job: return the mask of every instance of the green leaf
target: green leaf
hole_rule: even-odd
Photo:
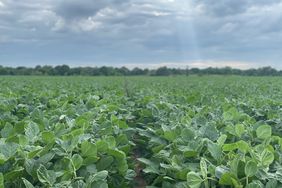
[[[223,119],[226,121],[235,121],[239,119],[240,118],[240,114],[236,108],[234,107],[233,107],[229,109],[223,113]]]
[[[191,129],[187,128],[183,129],[181,132],[181,136],[183,140],[188,141],[193,140],[195,136],[194,130],[193,132]]]
[[[107,142],[103,140],[100,140],[96,142],[97,150],[97,151],[102,152],[106,152],[108,150],[108,146]]]
[[[217,166],[215,169],[215,175],[219,180],[222,176],[222,175],[230,171],[229,170],[227,167],[223,166]]]
[[[255,183],[253,183],[253,182],[249,184],[245,187],[248,188],[263,188],[259,185],[261,184]]]
[[[222,148],[224,152],[225,151],[232,151],[237,149],[238,147],[237,143],[232,143],[230,144],[224,144]]]
[[[83,180],[79,180],[72,183],[72,188],[86,188],[86,185]]]
[[[0,165],[3,165],[8,159],[1,153],[0,154]]]
[[[97,165],[97,169],[100,170],[104,170],[111,166],[114,160],[115,159],[111,156],[106,156],[104,157],[103,157],[98,161]]]
[[[201,158],[200,165],[201,173],[204,179],[207,177],[207,173],[208,173],[207,169],[207,165],[205,159],[203,158]]]
[[[261,126],[257,128],[256,133],[257,137],[264,140],[265,139],[270,138],[272,134],[272,131],[271,126],[267,125],[261,125]]]
[[[126,173],[125,179],[130,180],[128,181],[132,181],[134,178],[134,176],[135,178],[137,174],[136,173],[134,170],[128,169]]]
[[[33,122],[29,122],[29,123],[25,128],[25,134],[29,140],[29,141],[34,142],[37,138],[40,132],[40,130],[37,124]]]
[[[124,129],[128,128],[128,126],[126,122],[126,121],[119,120],[118,122],[117,120],[117,123],[119,127],[119,128]]]
[[[4,185],[4,177],[2,173],[0,173],[0,188],[5,188]]]
[[[117,168],[120,175],[125,176],[128,169],[128,167],[127,160],[125,159],[121,160],[117,160]]]
[[[172,131],[164,131],[164,138],[168,140],[168,141],[172,141],[176,139],[178,135],[177,134],[174,130],[170,130]]]
[[[241,137],[244,132],[245,132],[245,128],[243,124],[237,124],[235,127],[235,132],[238,137]]]
[[[55,182],[56,179],[55,174],[54,172],[50,172],[44,167],[46,166],[40,165],[37,171],[37,176],[39,181],[44,184],[46,185],[47,184],[52,186]]]
[[[105,138],[105,140],[107,143],[109,148],[113,148],[112,149],[116,147],[116,142],[114,137],[113,136],[109,136]]]
[[[34,168],[36,164],[35,165],[36,161],[33,159],[29,159],[25,160],[25,162],[24,167],[28,174],[35,177],[37,175],[34,169]]]
[[[95,164],[91,164],[92,165],[88,165],[86,168],[87,172],[91,174],[96,173],[97,173],[97,169]]]
[[[34,187],[29,181],[24,178],[22,178],[22,179],[24,183],[26,188],[34,188]]]
[[[109,155],[111,155],[117,159],[117,160],[121,160],[126,159],[126,154],[124,152],[117,149],[109,149],[108,152]]]
[[[238,167],[240,163],[240,161],[239,157],[235,157],[234,159],[230,161],[230,171],[233,175],[234,174],[238,176],[238,171],[239,171]]]
[[[19,144],[22,146],[25,146],[29,144],[29,142],[28,138],[24,135],[18,135],[19,140]]]
[[[105,181],[108,175],[108,171],[104,170],[102,171],[101,171],[91,176],[91,178],[90,182]]]
[[[218,139],[219,135],[219,133],[215,125],[209,124],[202,126],[199,131],[200,134],[205,138],[207,138],[213,141],[216,141]]]
[[[83,158],[78,154],[74,154],[71,159],[73,163],[76,170],[77,170],[81,167],[83,162]]]
[[[143,171],[146,173],[151,173],[158,174],[160,173],[159,169],[159,165],[158,164],[153,162],[150,160],[143,158],[138,158],[138,161],[142,162],[142,163],[147,165],[145,169]]]
[[[189,172],[187,175],[187,182],[190,188],[200,188],[202,183],[203,183],[204,180],[202,179],[200,175],[194,172]]]
[[[84,134],[84,130],[81,128],[82,129],[77,129],[73,130],[70,134],[74,137],[78,137]]]
[[[217,144],[210,142],[208,144],[208,150],[211,154],[214,159],[219,160],[220,160],[222,153],[221,147]]]
[[[277,180],[273,179],[272,179],[268,181],[265,188],[277,188],[277,184],[278,184]]]
[[[217,142],[220,147],[222,147],[224,144],[227,138],[227,135],[223,134],[218,138]]]
[[[55,141],[55,134],[53,132],[49,131],[46,131],[41,133],[42,139],[44,142],[48,144],[49,143],[54,143]]]
[[[264,150],[263,151],[260,156],[260,159],[263,166],[269,166],[274,160],[274,154],[268,150],[266,149]]]
[[[243,152],[246,153],[249,151],[249,144],[246,142],[242,140],[239,141],[235,143],[229,144],[224,144],[222,148],[223,150],[224,151],[232,151],[238,149]]]
[[[96,182],[93,184],[92,185],[93,188],[108,188],[108,184],[105,182],[103,182],[99,181],[101,182]]]
[[[11,134],[13,131],[13,127],[10,123],[6,123],[6,124],[2,130],[1,131],[1,136],[4,138],[8,138]]]
[[[8,181],[13,181],[19,177],[21,177],[23,173],[24,168],[20,167],[17,168],[13,170],[10,170],[10,171],[4,174],[4,177],[5,181],[10,182]]]
[[[82,156],[87,157],[96,157],[97,155],[97,149],[96,145],[87,141],[83,141],[85,142],[82,142],[81,147]]]
[[[235,184],[233,182],[235,181],[236,183],[236,177],[232,174],[229,172],[227,172],[223,174],[222,175],[219,181],[220,186],[221,185],[229,185],[231,186]]]
[[[246,142],[242,140],[241,140],[236,143],[239,150],[243,152],[243,153],[247,153],[249,150],[249,144]]]
[[[8,159],[16,154],[18,148],[18,144],[12,143],[8,142],[10,143],[0,144],[0,154],[2,154],[2,160],[4,159],[3,156],[7,159]]]
[[[245,174],[249,177],[250,177],[254,176],[257,172],[258,170],[257,163],[253,161],[248,161],[245,167]]]

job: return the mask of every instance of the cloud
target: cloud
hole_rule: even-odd
[[[200,4],[205,10],[206,13],[215,16],[219,17],[230,16],[235,16],[245,12],[249,9],[253,7],[262,7],[266,5],[271,5],[279,3],[279,0],[235,0],[237,1],[231,0],[219,0],[215,3],[209,0],[197,0],[196,2]]]
[[[133,62],[141,64],[155,64],[160,65],[164,62],[172,62],[176,66],[184,62],[193,62],[198,66],[211,65],[215,66],[226,65],[226,62],[243,67],[247,65],[270,65],[278,67],[282,57],[281,53],[282,31],[282,0],[219,0],[215,2],[207,0],[88,0],[81,1],[73,0],[43,0],[34,2],[33,0],[0,0],[0,51],[5,52],[0,54],[0,63],[25,63],[34,64],[41,62],[53,64],[57,62],[61,63],[93,62],[93,64],[129,64]],[[17,57],[12,54],[16,53]]]
[[[123,5],[128,1],[126,0],[86,0],[82,1],[72,0],[64,1],[66,0],[58,0],[55,4],[55,6],[54,11],[59,15],[66,19],[75,19],[88,17],[93,16],[98,12],[103,9],[107,7],[119,7]]]
[[[5,6],[3,2],[0,1],[0,7],[4,7]]]
[[[59,0],[59,1],[56,7],[55,8],[55,12],[59,15],[67,19],[71,19],[76,18],[86,17],[95,15],[96,12],[103,8],[107,6],[107,2],[103,0],[96,0],[98,1],[88,0],[80,1],[74,0],[62,1],[64,0]]]
[[[229,67],[241,69],[245,70],[246,69],[257,67],[257,65],[256,64],[252,62],[248,62],[220,61],[202,61],[198,60],[200,61],[182,62],[170,62],[150,63],[144,64],[138,63],[118,64],[118,68],[119,67],[125,66],[131,69],[135,68],[136,67],[147,68],[154,69],[165,66],[171,68],[180,68],[184,69],[188,67],[191,68],[201,68],[216,67],[220,68]]]

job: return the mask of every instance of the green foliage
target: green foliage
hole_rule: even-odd
[[[70,67],[67,65],[58,65],[54,67],[46,65],[44,66],[37,65],[36,67],[32,68],[20,66],[21,67],[4,67],[0,65],[0,75],[25,75],[48,76],[46,75],[55,76],[68,76],[72,75],[77,76],[77,75],[86,76],[118,76],[133,75],[137,76],[144,75],[163,76],[176,75],[187,75],[185,76],[194,75],[200,75],[198,76],[207,75],[229,75],[268,76],[282,76],[281,72],[269,66],[256,69],[249,69],[245,70],[235,69],[228,67],[221,68],[215,67],[203,68],[205,69],[193,68],[189,69],[188,67],[185,69],[177,68],[170,68],[165,66],[150,70],[146,68],[144,69],[136,67],[131,70],[125,67],[112,67],[108,66],[96,67]]]
[[[200,188],[221,187],[248,188],[259,187],[274,188],[282,186],[282,127],[281,102],[282,82],[279,78],[221,77],[214,76],[204,77],[188,76],[190,77],[125,77],[95,77],[3,77],[0,81],[1,88],[0,93],[0,188],[26,187],[31,188],[35,187],[106,188],[128,188],[142,186],[153,188]],[[170,69],[164,68],[156,73],[166,75]],[[57,67],[57,71],[72,71],[66,67]],[[110,69],[103,68],[104,74],[112,74]],[[124,68],[124,73],[129,74]]]

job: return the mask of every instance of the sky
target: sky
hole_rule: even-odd
[[[0,65],[7,66],[26,66],[67,64],[73,67],[82,66],[120,66],[148,68],[153,68],[162,66],[175,67],[220,67],[229,66],[244,69],[255,67],[270,66],[282,70],[282,0],[0,0]]]

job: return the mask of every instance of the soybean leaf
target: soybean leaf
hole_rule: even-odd
[[[245,132],[245,128],[243,124],[237,124],[235,127],[235,131],[237,136],[240,137],[241,137],[244,132]]]
[[[40,165],[37,171],[37,176],[39,181],[44,184],[46,185],[47,184],[51,186],[55,183],[56,179],[55,173],[51,171],[49,171],[44,167],[46,166]]]
[[[74,154],[71,159],[73,163],[76,170],[78,170],[81,166],[83,162],[83,158],[78,154]]]
[[[268,150],[266,149],[264,150],[263,151],[260,156],[261,162],[263,166],[269,166],[274,160],[274,154]]]
[[[34,188],[34,187],[29,181],[24,178],[22,178],[22,179],[24,183],[26,188]]]
[[[257,128],[256,133],[257,137],[264,140],[265,139],[270,138],[272,134],[272,131],[271,126],[267,125],[261,125],[261,126]]]
[[[81,147],[82,156],[87,157],[96,157],[97,155],[97,149],[96,145],[87,141],[83,141],[85,142],[82,142]]]
[[[252,161],[248,161],[245,167],[245,172],[248,177],[250,177],[254,176],[257,172],[258,170],[257,163],[251,160]]]
[[[194,172],[189,172],[187,175],[187,182],[190,188],[200,188],[202,183],[203,183],[204,180],[202,179],[200,175]]]
[[[217,144],[211,142],[209,143],[208,144],[208,150],[211,154],[214,159],[219,160],[220,160],[222,153],[221,147]]]
[[[101,181],[105,181],[108,175],[108,171],[104,170],[103,171],[99,171],[101,172],[96,173],[90,177],[90,181],[91,183],[94,182]]]
[[[34,142],[37,138],[40,132],[40,130],[37,124],[33,122],[29,122],[27,126],[25,128],[25,134],[29,140],[29,141]]]
[[[18,144],[12,143],[9,142],[9,143],[0,144],[0,154],[3,154],[1,155],[2,160],[6,158],[7,159],[8,159],[16,154],[18,148]]]
[[[4,185],[4,177],[2,173],[0,173],[0,188],[5,188]]]
[[[201,158],[200,165],[201,173],[204,179],[207,177],[207,173],[208,173],[207,169],[207,165],[205,159],[203,158]]]

